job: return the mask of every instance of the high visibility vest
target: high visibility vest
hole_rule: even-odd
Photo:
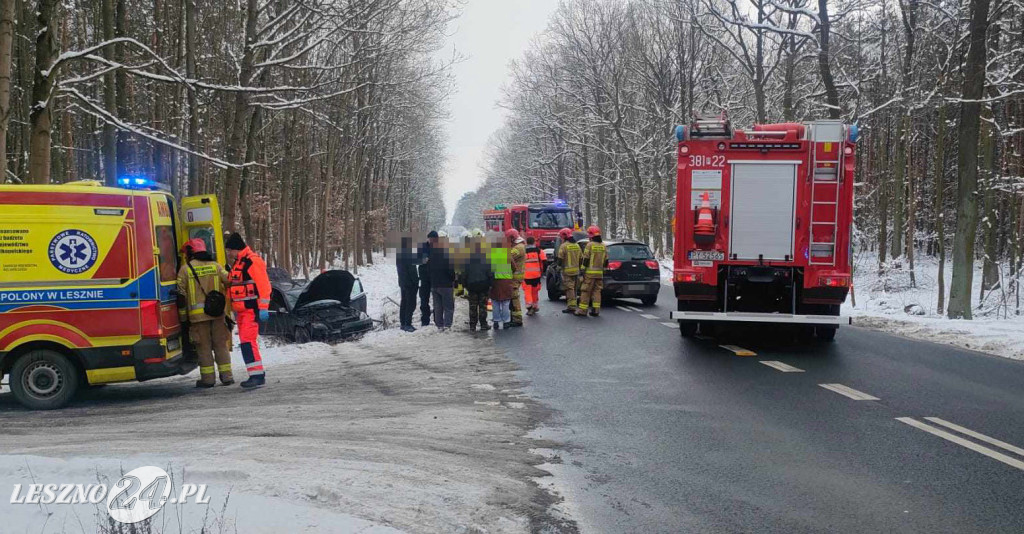
[[[247,247],[239,253],[238,257],[229,275],[230,286],[229,295],[234,311],[269,309],[271,290],[271,285],[267,274],[266,265],[260,257]]]
[[[524,279],[528,280],[532,280],[541,278],[542,272],[542,263],[544,254],[542,250],[536,247],[531,247],[526,249],[526,253]]]
[[[606,259],[606,247],[601,243],[591,242],[587,244],[584,254],[587,260],[587,267],[585,273],[588,276],[594,278],[603,278],[604,270],[604,266]]]
[[[578,244],[574,242],[564,242],[559,249],[559,257],[562,261],[562,270],[564,275],[571,276],[578,276],[582,251]]]
[[[494,272],[494,278],[498,280],[504,279],[508,280],[512,279],[512,267],[509,258],[509,249],[501,247],[496,247],[489,250],[488,254],[491,264],[492,271]]]

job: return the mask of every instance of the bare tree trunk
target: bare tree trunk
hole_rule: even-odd
[[[54,66],[59,55],[59,46],[55,31],[57,25],[59,4],[58,0],[40,0],[36,14],[38,29],[36,44],[35,68],[30,117],[31,129],[29,161],[29,179],[31,183],[42,184],[51,182],[51,139],[52,117],[52,94],[57,73]]]
[[[977,229],[978,148],[980,103],[984,90],[986,66],[986,40],[990,0],[971,0],[971,17],[969,32],[970,43],[964,68],[963,99],[961,107],[958,161],[958,196],[956,230],[953,252],[953,272],[947,313],[950,318],[972,319],[971,298],[973,275],[974,248]]]
[[[10,104],[13,38],[15,17],[15,0],[0,0],[0,154],[3,158],[3,174],[7,172],[7,147],[6,142],[11,109]],[[5,176],[0,176],[0,183],[5,182]]]
[[[243,163],[245,136],[249,104],[247,94],[243,91],[236,91],[234,98],[234,106],[229,143],[226,151],[227,159],[230,163],[238,165]],[[239,83],[244,86],[249,85],[253,79],[254,67],[254,52],[253,45],[256,41],[258,14],[259,5],[257,0],[247,0],[245,32],[245,46],[239,73]],[[237,213],[242,179],[240,167],[232,166],[226,170],[224,197],[225,201],[222,207],[224,227],[226,231],[234,231],[237,227]]]
[[[935,163],[935,200],[937,244],[939,260],[937,282],[938,293],[937,302],[937,313],[943,313],[945,306],[945,267],[946,259],[944,206],[945,178],[945,148],[946,126],[946,114],[947,106],[944,104],[939,107]]]
[[[834,119],[841,119],[841,110],[839,96],[831,70],[830,57],[830,45],[831,23],[828,11],[827,0],[818,0],[819,12],[819,34],[820,46],[818,56],[819,67],[826,94],[826,100],[829,107],[829,118]]]
[[[117,129],[111,122],[105,122],[103,128],[103,160],[104,182],[109,186],[117,186]],[[117,99],[116,90],[116,76],[114,70],[110,70],[103,75],[103,86],[104,106],[106,111],[111,114],[116,114]],[[114,0],[102,0],[101,8],[102,30],[104,40],[108,41],[115,38],[115,19]],[[108,46],[103,48],[102,53],[105,59],[109,61],[115,61],[116,55],[113,47]]]

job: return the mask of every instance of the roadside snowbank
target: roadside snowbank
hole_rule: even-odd
[[[513,366],[484,334],[459,333],[466,308],[460,301],[454,332],[440,333],[431,327],[409,334],[393,329],[367,335],[363,340],[333,346],[318,344],[267,347],[268,387],[247,393],[234,386],[198,391],[192,387],[196,374],[141,384],[122,384],[85,392],[82,399],[67,409],[51,412],[21,411],[9,393],[0,396],[0,486],[10,491],[14,483],[95,483],[98,475],[116,481],[122,473],[147,464],[160,467],[190,483],[209,484],[210,508],[193,504],[170,507],[156,520],[157,532],[362,532],[527,532],[545,519],[547,501],[533,479],[547,474],[533,467],[543,460],[529,451],[539,445],[526,434],[548,415],[546,410],[521,394]],[[97,532],[107,513],[91,505],[14,505],[0,498],[3,532]]]
[[[981,265],[977,262],[972,294],[975,302],[975,320],[950,320],[937,311],[938,262],[934,258],[923,257],[916,262],[914,271],[916,283],[912,284],[909,270],[896,263],[880,275],[877,268],[877,256],[864,253],[855,258],[854,287],[857,307],[849,297],[842,307],[842,314],[852,316],[854,325],[872,328],[907,337],[957,346],[1010,358],[1024,360],[1024,316],[1014,315],[1015,302],[1001,303],[1003,294],[997,288],[979,307],[977,300],[981,287]],[[944,275],[947,293],[950,284],[952,267],[948,262]]]

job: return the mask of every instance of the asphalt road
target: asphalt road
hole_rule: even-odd
[[[601,318],[580,319],[559,313],[564,303],[542,302],[542,312],[521,329],[494,333],[498,344],[520,367],[532,395],[561,413],[552,425],[539,433],[566,443],[552,466],[554,485],[582,532],[1024,532],[1024,449],[1024,420],[1024,363],[935,344],[913,341],[854,327],[842,327],[834,343],[799,342],[783,328],[763,327],[736,330],[721,339],[684,340],[667,316],[674,305],[671,288],[664,286],[657,306],[646,308],[633,299],[605,304]],[[742,357],[718,345],[731,343],[757,354]]]

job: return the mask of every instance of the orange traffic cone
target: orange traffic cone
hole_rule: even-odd
[[[694,233],[695,241],[700,244],[708,244],[714,242],[715,234],[715,225],[708,192],[704,192],[701,198],[701,205],[697,211],[697,220],[694,229]]]

